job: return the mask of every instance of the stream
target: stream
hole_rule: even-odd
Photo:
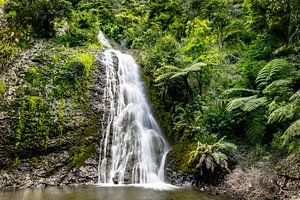
[[[75,186],[53,187],[42,188],[28,189],[5,192],[0,192],[0,199],[3,200],[227,200],[228,198],[221,196],[212,196],[202,192],[189,188],[183,188],[163,190],[157,190],[149,188],[138,187],[130,186],[98,187],[100,186],[91,185],[89,186]]]

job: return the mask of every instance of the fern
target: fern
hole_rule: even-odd
[[[292,80],[286,79],[282,79],[274,81],[270,84],[263,90],[263,94],[268,95],[270,97],[272,97],[279,96],[283,98],[284,96],[288,96],[288,94],[292,92],[292,88],[290,87],[292,83]]]
[[[187,73],[200,71],[202,68],[202,67],[206,67],[207,65],[206,63],[200,62],[198,63],[197,63],[183,69],[184,72],[188,72]]]
[[[252,99],[246,102],[242,109],[243,110],[247,112],[253,111],[254,110],[262,106],[266,105],[266,104],[268,101],[266,97],[262,97],[260,98]]]
[[[297,137],[298,136],[299,138],[300,134],[300,119],[298,119],[289,126],[282,136],[283,141],[283,145],[287,145],[292,139],[293,138]]]
[[[245,96],[254,95],[256,92],[256,90],[247,89],[243,88],[232,88],[225,90],[223,93],[223,95],[226,95],[228,97],[234,97]]]
[[[255,144],[260,143],[265,133],[265,127],[266,129],[265,122],[263,115],[260,113],[253,113],[247,123],[246,128],[246,133],[247,137],[252,144]]]
[[[294,107],[292,103],[291,103],[287,105],[279,108],[275,110],[270,114],[268,118],[268,122],[267,123],[281,122],[289,120],[293,118],[295,113],[294,111],[295,111]]]
[[[256,79],[256,82],[260,88],[265,86],[273,80],[275,80],[277,75],[284,70],[286,70],[289,66],[289,62],[284,59],[275,59],[271,61],[265,66],[265,67],[260,70]]]
[[[230,112],[238,108],[241,108],[242,109],[248,101],[255,99],[257,99],[257,95],[253,95],[255,96],[244,97],[240,97],[242,98],[235,99],[229,102],[227,106],[227,110]]]
[[[290,100],[294,100],[300,97],[300,90],[297,91],[297,92],[293,94],[290,98]]]

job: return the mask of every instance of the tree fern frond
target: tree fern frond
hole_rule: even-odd
[[[168,65],[163,67],[162,67],[156,70],[156,73],[159,74],[169,72],[176,72],[180,71],[180,68],[174,66]]]
[[[158,76],[156,78],[154,81],[157,82],[157,83],[166,81],[166,79],[168,79],[174,75],[174,73],[172,72],[168,72],[170,73],[165,73]]]
[[[291,103],[279,108],[275,110],[270,114],[268,118],[268,122],[267,123],[281,122],[284,121],[291,119],[294,117],[294,107],[292,103]]]
[[[289,126],[282,136],[283,140],[283,145],[287,145],[292,139],[293,138],[297,136],[300,136],[300,119],[298,119]]]
[[[256,82],[260,87],[265,86],[271,81],[272,81],[275,76],[283,69],[286,69],[289,65],[288,61],[284,59],[275,59],[271,61],[268,64],[260,70],[256,79]]]
[[[262,115],[257,114],[253,114],[247,124],[246,129],[246,134],[251,143],[254,144],[260,143],[263,136],[264,136],[265,130],[265,123]]]
[[[283,92],[287,93],[285,92],[292,89],[289,87],[292,83],[292,80],[286,79],[281,79],[279,80],[273,81],[272,83],[267,86],[266,87],[263,91],[264,94],[268,94],[277,93],[281,91],[285,91]],[[283,89],[284,88],[286,89]]]
[[[232,111],[238,108],[243,108],[246,102],[247,103],[249,101],[257,98],[257,95],[253,95],[255,96],[244,97],[238,98],[231,101],[227,104],[227,110],[231,112]]]
[[[206,67],[207,65],[206,63],[200,62],[198,63],[197,63],[183,69],[183,71],[188,72],[188,73],[193,72],[199,71],[203,68],[201,67]]]
[[[253,111],[254,110],[262,106],[266,105],[266,104],[268,101],[266,97],[262,97],[260,98],[252,99],[246,102],[244,106],[243,105],[242,110],[243,110],[247,112]]]
[[[174,79],[180,77],[185,76],[189,73],[187,72],[179,72],[170,77],[170,79]]]
[[[290,98],[290,100],[292,100],[296,99],[300,97],[300,90],[297,91],[297,92],[293,94]]]
[[[253,95],[258,91],[249,89],[241,88],[231,88],[226,90],[222,93],[225,95],[229,97],[232,97],[245,96]]]

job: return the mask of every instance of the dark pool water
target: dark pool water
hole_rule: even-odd
[[[51,187],[40,189],[29,189],[6,192],[0,192],[0,200],[225,200],[229,198],[218,196],[213,196],[191,189],[185,189],[181,188],[168,190],[164,190],[150,189],[139,187],[134,187],[130,186],[126,187],[110,187],[88,186],[73,186],[71,187]]]

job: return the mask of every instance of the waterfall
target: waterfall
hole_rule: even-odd
[[[106,127],[103,127],[99,153],[98,183],[133,184],[155,184],[164,182],[164,169],[165,159],[169,148],[167,143],[162,135],[160,128],[153,115],[146,96],[145,91],[144,84],[141,79],[139,66],[131,56],[111,48],[109,42],[104,36],[100,31],[98,38],[107,49],[99,55],[97,59],[104,68],[106,76],[104,92],[105,110]]]

